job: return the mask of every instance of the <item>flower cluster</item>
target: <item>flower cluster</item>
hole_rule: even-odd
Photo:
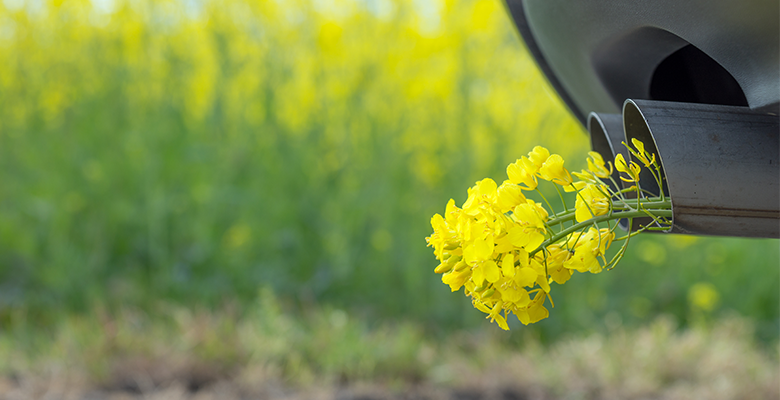
[[[590,152],[587,161],[588,168],[579,172],[569,172],[564,166],[563,158],[538,145],[528,155],[507,166],[508,179],[500,185],[487,177],[468,189],[468,198],[459,208],[451,198],[443,215],[435,214],[431,221],[434,232],[427,240],[440,264],[434,270],[454,292],[463,287],[475,307],[486,314],[503,329],[508,329],[507,319],[513,312],[523,324],[533,323],[550,316],[545,302],[550,299],[551,283],[563,284],[570,279],[574,271],[596,273],[612,268],[624,254],[629,238],[642,230],[663,228],[669,225],[670,203],[662,197],[649,197],[635,185],[623,190],[613,190],[606,182],[612,181],[614,188],[619,186],[611,177],[613,171],[611,163],[606,164],[599,153]],[[540,180],[550,182],[559,190],[564,210],[554,215],[540,203],[526,197],[525,192],[535,192],[552,208],[537,187]],[[616,238],[617,219],[650,216],[654,222],[620,238]],[[641,142],[634,141],[634,148],[629,150],[652,172],[661,187],[662,177],[654,156],[646,152]],[[615,166],[624,181],[638,183],[641,166],[617,156]],[[609,261],[605,253],[614,241],[625,241],[622,247]],[[568,208],[560,188],[576,194],[574,210]],[[627,199],[625,193],[637,193],[634,199]]]

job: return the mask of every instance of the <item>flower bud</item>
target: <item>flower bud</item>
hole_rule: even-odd
[[[495,292],[495,288],[491,288],[489,289],[484,291],[481,295],[481,299],[485,300],[491,297]]]

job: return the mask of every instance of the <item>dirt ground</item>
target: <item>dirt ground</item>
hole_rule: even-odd
[[[0,400],[151,400],[155,399],[192,400],[250,400],[554,400],[780,400],[780,366],[777,345],[758,345],[751,340],[751,332],[745,323],[735,319],[718,324],[711,329],[676,330],[669,321],[661,320],[647,328],[636,330],[617,330],[609,335],[594,334],[562,340],[548,347],[528,346],[522,351],[487,345],[482,346],[479,353],[449,352],[447,357],[418,357],[417,362],[430,358],[427,366],[416,369],[412,364],[404,377],[395,372],[371,373],[367,369],[363,375],[382,381],[358,381],[360,374],[349,375],[331,374],[328,379],[315,369],[282,370],[283,365],[262,359],[251,362],[220,365],[186,353],[161,353],[156,356],[125,355],[109,361],[97,356],[94,363],[80,363],[73,357],[53,357],[44,363],[30,364],[21,358],[6,355],[5,372],[0,373]]]

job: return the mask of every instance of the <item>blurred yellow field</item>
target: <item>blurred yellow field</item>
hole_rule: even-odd
[[[66,2],[47,3],[3,2],[3,20],[0,125],[3,143],[5,212],[0,227],[4,255],[19,260],[20,271],[4,270],[5,278],[21,280],[10,301],[28,304],[65,304],[80,309],[97,300],[141,302],[154,295],[215,302],[227,295],[250,299],[261,284],[268,284],[302,302],[332,299],[354,302],[355,296],[377,295],[367,303],[384,303],[397,313],[418,303],[422,297],[393,295],[400,288],[423,295],[429,278],[423,240],[428,230],[426,216],[475,177],[503,173],[503,166],[535,143],[545,143],[565,155],[583,149],[587,139],[550,93],[511,29],[500,2],[488,1],[423,5],[413,2],[121,2]]]

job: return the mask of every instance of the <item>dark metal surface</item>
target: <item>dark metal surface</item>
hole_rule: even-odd
[[[780,143],[779,139],[780,119],[776,116],[753,111],[745,107],[726,106],[640,100],[627,100],[624,106],[623,119],[626,141],[636,138],[645,143],[646,149],[657,154],[666,178],[666,188],[671,198],[674,215],[674,225],[670,232],[697,234],[780,238]],[[648,176],[641,176],[640,187],[658,193],[657,185],[647,184],[653,180]]]
[[[592,149],[600,154],[605,162],[614,164],[614,159],[617,154],[622,154],[627,160],[629,156],[627,149],[622,143],[625,137],[623,130],[623,119],[621,114],[606,114],[590,113],[587,122],[587,128],[590,133]],[[613,170],[612,177],[615,182],[620,182],[618,170]],[[618,189],[610,181],[610,187],[614,190]]]
[[[523,0],[506,0],[507,8],[529,52],[534,58],[537,65],[561,99],[568,108],[581,123],[585,123],[585,114],[580,108],[576,106],[568,93],[563,87],[561,83],[551,69],[536,41],[527,21],[523,5]]]
[[[741,104],[757,110],[778,112],[780,103],[780,2],[773,0],[730,1],[726,0],[665,0],[651,1],[600,0],[578,1],[550,0],[506,0],[507,6],[537,63],[575,115],[585,124],[584,116],[591,112],[620,114],[623,101],[629,98],[720,104]]]

